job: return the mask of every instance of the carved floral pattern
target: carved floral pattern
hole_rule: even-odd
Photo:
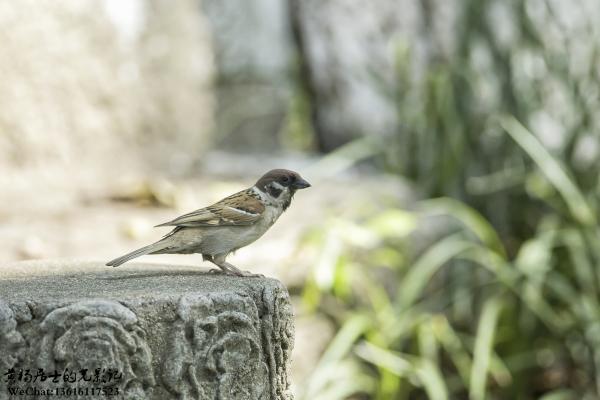
[[[73,302],[45,303],[25,302],[8,305],[0,300],[0,369],[25,367],[41,368],[47,372],[68,370],[80,377],[80,370],[100,368],[117,370],[122,374],[117,384],[121,394],[114,399],[139,399],[162,398],[225,400],[292,400],[288,379],[290,354],[293,344],[293,319],[287,291],[281,286],[270,284],[264,286],[241,288],[237,291],[220,291],[185,295],[176,300],[169,296],[160,301],[126,303],[140,311],[140,321],[132,310],[119,302],[110,300],[92,300]],[[160,359],[160,385],[156,386],[152,368],[150,344]],[[63,383],[62,378],[58,384],[70,389],[98,385],[81,381]],[[49,379],[35,384],[40,390],[58,385]],[[0,382],[0,400],[8,397],[6,385]],[[141,326],[152,327],[152,337],[146,342],[146,333]],[[158,310],[170,310],[162,314]]]
[[[170,342],[163,371],[163,380],[169,389],[179,395],[183,399],[200,399],[241,400],[270,399],[268,369],[262,352],[260,321],[255,303],[248,297],[240,295],[224,294],[212,296],[185,296],[180,299],[177,311],[178,319],[173,325],[170,335]]]
[[[95,300],[91,301],[83,301],[53,310],[45,317],[40,326],[43,333],[37,365],[48,370],[57,369],[75,371],[87,369],[91,372],[96,368],[110,368],[118,370],[123,375],[118,384],[127,399],[146,399],[145,389],[155,385],[151,364],[152,356],[145,339],[145,332],[139,327],[136,315],[128,308],[117,302],[105,300]],[[72,382],[69,387],[92,385],[84,381]]]
[[[24,339],[17,329],[17,323],[13,311],[4,301],[0,300],[0,370],[3,374],[9,369],[15,366],[21,359],[23,355],[25,342]],[[8,399],[8,393],[6,389],[6,384],[3,379],[0,379],[0,400]]]
[[[271,287],[266,287],[263,291],[261,304],[267,309],[263,311],[262,325],[263,339],[265,346],[265,353],[270,355],[269,364],[271,372],[270,376],[271,398],[279,400],[292,400],[293,396],[290,389],[290,384],[289,377],[287,373],[290,369],[291,354],[293,349],[294,339],[293,311],[287,290],[282,290]]]

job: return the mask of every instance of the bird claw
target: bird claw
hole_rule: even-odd
[[[207,272],[210,274],[221,274],[224,272],[221,269],[217,268],[212,268]]]
[[[213,268],[208,271],[209,274],[221,274],[242,277],[257,277],[264,278],[264,274],[256,274],[249,271],[243,271],[238,269],[230,265],[217,268]]]

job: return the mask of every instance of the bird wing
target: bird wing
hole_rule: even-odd
[[[178,226],[185,227],[218,226],[242,226],[251,225],[257,222],[266,208],[253,191],[248,189],[231,195],[212,205],[189,213],[170,221],[156,226]]]

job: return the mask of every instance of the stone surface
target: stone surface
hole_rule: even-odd
[[[113,398],[136,399],[290,399],[288,370],[293,341],[293,314],[286,289],[276,280],[264,278],[241,278],[207,273],[196,267],[167,266],[147,264],[133,264],[113,269],[93,262],[54,262],[40,261],[5,265],[0,272],[0,399],[8,399],[6,377],[2,376],[9,368],[52,371],[68,369],[78,374],[84,369],[111,368],[122,374],[117,384],[121,393]],[[41,389],[99,387],[92,382],[56,383],[47,380],[34,386]]]

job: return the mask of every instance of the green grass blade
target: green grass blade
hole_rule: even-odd
[[[425,359],[420,359],[416,364],[415,372],[427,394],[429,399],[434,400],[448,400],[448,391],[441,372],[436,364],[429,360]]]
[[[567,389],[559,389],[554,391],[553,391],[542,396],[539,400],[574,400],[581,397],[577,395],[575,391]]]
[[[504,286],[514,292],[541,321],[549,328],[557,332],[564,332],[571,327],[574,322],[569,315],[559,315],[538,289],[538,287],[532,284],[529,280],[525,280],[522,284],[519,283],[523,277],[518,271],[513,268],[502,259],[494,252],[490,251],[486,248],[480,246],[475,247],[464,253],[459,255],[460,258],[472,261],[493,273]]]
[[[370,325],[370,319],[363,315],[359,314],[347,320],[343,325],[321,358],[321,363],[326,363],[338,361],[348,353],[356,341]]]
[[[471,400],[484,400],[486,393],[486,383],[493,349],[495,329],[498,321],[501,309],[500,297],[494,297],[487,300],[483,307],[477,330],[474,347],[473,367],[471,372],[470,387],[470,391],[469,395]]]
[[[343,145],[331,152],[309,167],[305,169],[304,174],[309,177],[312,177],[311,183],[317,183],[320,179],[334,176],[343,172],[365,158],[371,157],[381,151],[377,140],[370,136],[366,136],[352,141]]]
[[[434,326],[434,331],[438,340],[454,364],[465,386],[469,385],[469,375],[471,370],[472,364],[471,358],[468,352],[465,348],[458,335],[446,317],[447,316],[436,316],[433,322]]]
[[[375,382],[373,377],[364,373],[356,362],[346,360],[329,365],[318,372],[327,378],[323,385],[319,386],[316,391],[300,391],[299,399],[310,400],[342,400],[347,399],[357,393],[367,393],[375,390]],[[311,388],[315,388],[315,385],[307,385]]]
[[[511,116],[501,118],[500,123],[502,127],[533,160],[538,166],[541,172],[562,196],[572,216],[579,222],[587,226],[592,226],[596,224],[596,220],[595,216],[584,197],[573,181],[567,174],[561,165],[547,150],[532,133],[525,128],[521,123]]]
[[[446,214],[458,220],[474,234],[488,247],[492,249],[505,258],[506,254],[504,246],[495,229],[482,215],[472,208],[461,202],[450,198],[438,198],[420,202],[420,208],[427,213],[440,214]]]
[[[441,372],[435,363],[425,358],[405,355],[379,347],[367,342],[364,342],[357,346],[355,351],[358,356],[371,363],[387,370],[400,377],[405,377],[416,376],[427,394],[429,399],[436,400],[448,400],[448,391]]]
[[[365,331],[370,325],[370,319],[363,315],[359,314],[352,317],[345,322],[322,356],[311,377],[313,377],[307,386],[306,393],[318,393],[325,388],[332,377],[330,372],[335,371],[335,367],[352,349],[356,341]]]
[[[355,352],[359,357],[368,362],[386,369],[399,377],[410,375],[413,369],[411,362],[406,358],[401,355],[367,342],[362,342],[355,348]]]
[[[455,234],[445,238],[428,249],[412,266],[400,285],[398,294],[399,296],[399,305],[402,310],[406,309],[412,305],[417,299],[435,272],[448,261],[460,254],[473,247],[473,244],[462,239],[460,234]]]

